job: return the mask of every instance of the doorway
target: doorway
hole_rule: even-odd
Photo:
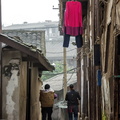
[[[115,73],[113,74],[115,74],[114,85],[114,115],[115,119],[114,117],[115,120],[120,120],[120,36],[119,34],[116,38],[115,49],[115,68],[114,69]]]
[[[26,120],[31,120],[31,112],[30,114],[31,108],[30,110],[31,106],[30,108],[31,104],[31,64],[29,61],[27,64],[27,72],[28,70],[27,75],[27,88],[26,86],[27,90],[27,97],[26,110]]]

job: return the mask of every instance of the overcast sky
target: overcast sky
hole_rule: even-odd
[[[45,21],[46,20],[58,21],[58,14],[59,10],[58,9],[53,10],[53,4],[55,8],[58,8],[58,0],[2,0],[2,24],[6,26],[6,25],[17,24],[22,24],[24,22],[32,23]]]

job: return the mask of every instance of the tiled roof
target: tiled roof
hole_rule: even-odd
[[[9,46],[10,46],[24,53],[25,53],[38,60],[38,62],[44,67],[44,71],[45,70],[53,71],[54,70],[54,66],[53,66],[49,63],[48,59],[45,58],[41,50],[37,49],[35,49],[37,48],[31,45],[28,45],[18,38],[12,37],[8,37],[7,35],[1,34],[0,35],[0,42],[2,42]]]
[[[46,22],[32,23],[18,24],[14,24],[9,26],[3,27],[3,30],[9,30],[12,29],[10,30],[21,29],[41,29],[39,28],[44,29],[44,28],[47,29],[45,28],[57,27],[58,25],[58,21],[54,21],[52,22]]]
[[[63,36],[58,36],[53,38],[52,39],[52,40],[47,41],[49,40],[44,41],[46,42],[46,55],[47,59],[51,60],[52,59],[63,59]],[[8,26],[5,28],[2,29],[5,30],[10,30],[10,29],[12,30],[11,33],[14,29],[14,31],[20,29],[29,29],[31,28],[33,30],[37,29],[42,30],[43,25],[46,30],[47,26],[51,28],[55,27],[53,26],[58,27],[58,22],[54,22],[54,21],[52,22],[47,22],[37,23],[33,23],[21,24]],[[67,59],[77,58],[76,57],[77,51],[77,47],[72,44],[72,42],[75,42],[75,37],[70,37],[70,41],[69,46],[66,50],[67,51],[66,53]],[[25,32],[24,30],[23,32]]]

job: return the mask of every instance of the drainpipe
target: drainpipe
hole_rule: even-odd
[[[1,63],[0,65],[0,119],[2,119],[2,80],[1,75],[2,77],[1,72]],[[2,31],[2,22],[1,15],[2,17],[1,12],[1,0],[0,1],[0,34]],[[1,41],[0,43],[0,64],[1,62]]]

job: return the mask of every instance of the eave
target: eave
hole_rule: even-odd
[[[20,43],[16,41],[10,37],[7,36],[3,34],[0,34],[0,42],[4,43],[9,46],[11,46],[11,47],[16,49],[34,58],[38,61],[39,65],[42,65],[43,70],[53,71],[55,69],[54,66],[52,66],[49,62],[44,56],[42,52],[42,51],[35,49],[37,50],[32,50],[27,46],[25,46],[25,44]],[[39,66],[38,67],[39,69]]]

